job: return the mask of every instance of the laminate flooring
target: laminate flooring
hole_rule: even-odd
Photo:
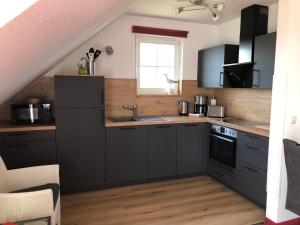
[[[264,219],[265,211],[255,205],[228,188],[209,177],[205,176],[143,184],[102,190],[99,191],[62,196],[62,225],[250,225],[262,223]]]

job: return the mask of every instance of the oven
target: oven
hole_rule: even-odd
[[[236,166],[236,159],[237,137],[237,131],[233,129],[217,125],[212,125],[210,131],[210,142],[209,155],[210,159],[217,161],[222,164],[230,167],[231,168],[235,168]]]

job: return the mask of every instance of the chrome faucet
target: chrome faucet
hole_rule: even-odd
[[[133,112],[133,118],[132,116],[133,119],[138,118],[138,109],[137,105],[128,106],[124,105],[121,107],[124,107],[122,108]]]

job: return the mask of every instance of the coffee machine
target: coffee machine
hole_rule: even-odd
[[[208,103],[207,104],[208,100],[208,96],[202,96],[198,95],[200,96],[194,96],[194,112],[195,114],[199,114],[203,116],[207,116],[207,111],[208,105],[207,107]]]

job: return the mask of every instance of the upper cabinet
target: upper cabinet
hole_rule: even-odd
[[[198,87],[205,88],[272,88],[275,61],[276,39],[276,33],[269,33],[255,37],[254,58],[254,62],[238,63],[239,50],[239,46],[235,45],[223,45],[211,48],[200,50],[198,53]]]
[[[225,44],[227,45],[223,45],[210,48],[201,50],[198,53],[198,87],[205,88],[218,88],[223,87],[223,65],[226,64],[234,63],[238,62],[238,58],[239,46],[237,45],[229,45]]]
[[[254,60],[253,83],[253,88],[272,88],[272,84],[274,71],[275,60],[276,40],[277,33],[275,31],[274,33],[264,34],[266,35],[257,36],[255,39],[255,47],[254,52],[255,50]]]

